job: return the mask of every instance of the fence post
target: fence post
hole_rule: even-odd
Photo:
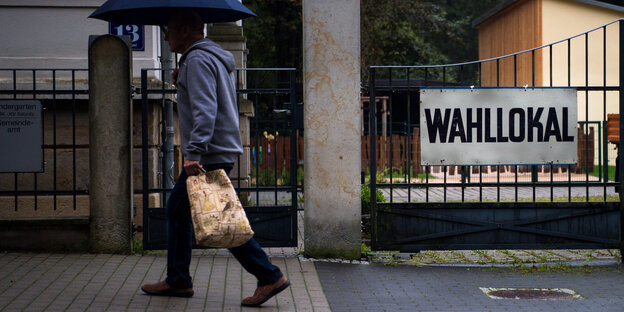
[[[377,171],[376,130],[376,119],[375,88],[375,68],[370,68],[369,73],[369,77],[370,81],[369,86],[369,95],[370,99],[369,104],[369,128],[370,146],[369,148],[370,152],[369,156],[370,176],[369,185],[370,195],[371,227],[370,225],[371,245],[371,250],[377,250],[376,224],[377,220],[376,201],[376,175]]]
[[[290,161],[288,165],[290,174],[291,200],[293,204],[291,209],[298,209],[297,169],[298,159],[297,151],[298,129],[297,119],[299,115],[298,112],[298,105],[296,102],[296,73],[293,69],[290,73],[290,92],[291,114],[291,121],[292,125],[290,133],[290,139],[289,143],[290,152],[290,156],[286,159]],[[296,211],[294,214],[295,218],[294,222],[291,222],[291,229],[292,233],[297,233],[297,222],[298,216]],[[297,240],[295,239],[294,243],[296,244]]]
[[[360,1],[344,0],[303,1],[304,76],[304,91],[305,189],[305,254],[315,257],[336,257],[348,259],[359,259],[361,255],[361,214],[360,181],[361,167],[360,150],[361,146],[360,103]]]
[[[104,35],[93,39],[89,46],[89,136],[90,140],[89,149],[90,181],[89,189],[90,205],[90,251],[101,253],[118,253],[129,254],[132,250],[131,208],[133,204],[132,191],[132,117],[131,94],[132,64],[131,45],[119,36]]]
[[[621,117],[619,119],[619,138],[620,140],[618,148],[618,156],[624,147],[624,115],[622,114],[624,111],[624,20],[620,20],[619,22],[619,112]],[[624,167],[622,163],[622,158],[618,157],[618,166],[620,205],[620,253],[624,260],[624,198],[622,190],[624,190]]]

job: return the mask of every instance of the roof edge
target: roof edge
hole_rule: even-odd
[[[620,12],[624,12],[624,7],[607,3],[594,0],[575,0],[575,1],[586,4],[600,7]]]
[[[505,1],[500,3],[492,8],[482,15],[473,20],[472,25],[473,28],[479,25],[487,20],[491,17],[504,10],[510,6],[521,0],[507,0]]]
[[[472,27],[475,28],[489,19],[493,16],[503,11],[514,4],[522,0],[507,0],[500,3],[482,15],[474,19],[472,23]],[[620,6],[598,1],[594,0],[574,0],[577,2],[589,5],[603,8],[611,10],[620,12],[624,12],[624,6]]]

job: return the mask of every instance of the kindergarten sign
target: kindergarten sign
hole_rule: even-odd
[[[43,172],[43,155],[42,148],[43,144],[42,123],[42,105],[40,101],[36,100],[0,100],[0,172]]]
[[[516,88],[498,89],[422,89],[420,93],[421,156],[423,165],[486,165],[573,164],[577,162],[577,94],[574,88],[552,88],[534,89]]]

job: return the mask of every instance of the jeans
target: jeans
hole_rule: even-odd
[[[173,288],[192,288],[192,281],[189,271],[194,233],[186,185],[187,173],[183,170],[179,177],[167,202],[167,232],[168,236],[167,273],[166,283]],[[244,269],[256,277],[258,281],[258,287],[273,283],[280,279],[283,275],[279,268],[273,265],[266,254],[252,237],[248,242],[240,246],[228,249],[234,256]],[[218,169],[223,169],[229,174],[234,164],[202,165],[207,172]]]

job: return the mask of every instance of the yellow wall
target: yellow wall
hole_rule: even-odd
[[[570,70],[568,79],[568,42],[563,42],[552,47],[552,86],[567,86],[568,82],[573,86],[617,86],[619,82],[619,24],[615,23],[606,27],[606,67],[605,63],[605,29],[600,29],[579,37],[570,40]],[[570,0],[542,0],[542,34],[543,44],[549,44],[590,30],[624,17],[624,13],[611,10]],[[607,113],[619,113],[619,92],[590,91],[587,95],[585,91],[578,91],[578,121],[604,121]],[[550,62],[550,48],[545,48],[543,55],[543,86],[551,85]],[[609,164],[614,165],[615,155],[609,155]],[[595,163],[599,162],[597,152],[595,158]],[[613,150],[614,146],[610,143],[608,149]],[[597,139],[595,144],[596,152],[598,147]],[[586,40],[587,42],[587,62],[586,59]],[[586,67],[588,68],[586,77]]]
[[[542,0],[542,32],[543,44],[549,44],[587,31],[624,17],[624,13],[611,10],[570,0]],[[570,41],[570,85],[575,86],[605,86],[604,64],[604,30],[600,29],[587,35],[578,37]],[[606,72],[606,85],[613,86],[618,85],[619,51],[619,24],[615,23],[606,28]],[[568,86],[568,42],[563,42],[552,47],[552,86]],[[589,112],[587,116],[590,120],[603,121],[604,105],[604,95],[602,91],[589,93]],[[550,51],[547,47],[543,53],[543,85],[548,86],[551,80],[550,67]],[[610,91],[607,95],[607,113],[618,112],[618,98]],[[586,120],[586,96],[584,92],[579,92],[579,103],[578,112],[579,120]],[[585,43],[587,39],[588,45],[588,55],[586,64]],[[586,65],[589,70],[586,78]]]
[[[479,59],[497,57],[556,42],[582,33],[624,17],[624,13],[572,0],[521,0],[477,26],[479,33]],[[593,86],[619,86],[619,23],[614,23],[606,28],[606,67],[604,60],[605,33],[603,29],[570,40],[570,56],[568,61],[568,41],[535,52],[536,64],[532,65],[530,53],[517,56],[517,86],[531,85],[531,67],[535,67],[535,85],[540,86],[567,86],[582,87],[586,85]],[[578,121],[604,121],[607,113],[619,113],[619,94],[615,91],[592,91],[587,94],[583,91],[578,91]],[[499,62],[500,86],[513,86],[513,57]],[[482,65],[482,86],[496,86],[496,62],[487,62]],[[586,39],[588,44],[588,55],[586,64]],[[552,83],[551,80],[551,56],[552,58]],[[589,70],[586,79],[586,65]]]

